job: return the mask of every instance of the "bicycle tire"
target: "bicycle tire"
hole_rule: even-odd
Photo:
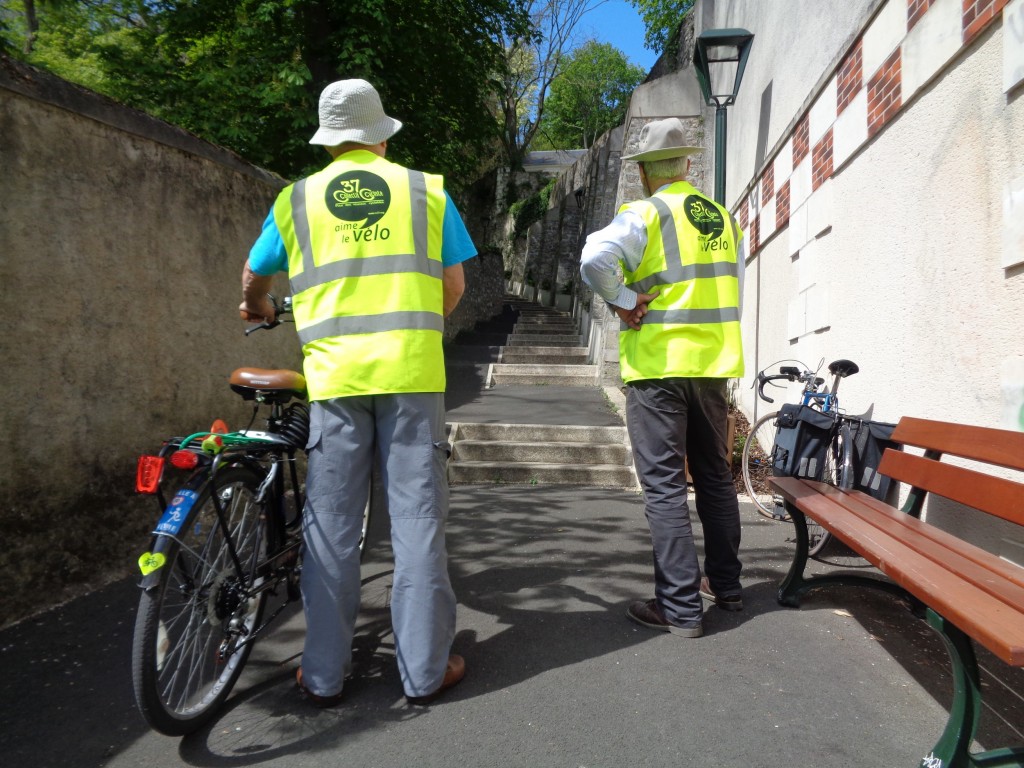
[[[822,482],[844,489],[852,488],[852,459],[853,443],[849,427],[845,422],[840,424],[825,456],[822,478]],[[808,553],[810,557],[822,560],[833,541],[833,535],[810,518],[807,518],[808,544]]]
[[[165,560],[158,582],[141,594],[133,641],[132,672],[136,701],[145,719],[155,730],[174,737],[194,732],[211,720],[234,687],[252,648],[251,642],[236,646],[238,634],[225,631],[231,623],[243,625],[242,635],[258,627],[266,599],[265,591],[246,601],[238,591],[239,580],[211,497],[215,489],[235,540],[240,563],[250,572],[266,556],[267,538],[261,507],[255,500],[262,479],[255,470],[238,466],[223,469],[201,487],[196,501],[176,537],[159,536],[154,551],[161,549]]]
[[[790,519],[784,508],[782,497],[774,493],[766,480],[772,474],[771,459],[777,428],[778,411],[763,416],[756,421],[750,431],[744,444],[741,455],[742,475],[746,492],[754,504],[757,512],[764,517],[776,521],[785,521]]]

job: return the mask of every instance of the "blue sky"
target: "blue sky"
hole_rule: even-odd
[[[649,72],[656,62],[658,57],[656,53],[643,47],[644,26],[637,10],[627,0],[610,0],[584,15],[577,29],[581,41],[590,37],[613,45],[624,53],[629,60]]]

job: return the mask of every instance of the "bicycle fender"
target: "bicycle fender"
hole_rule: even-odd
[[[201,487],[207,480],[207,473],[197,473],[177,492],[164,511],[153,532],[154,536],[149,550],[140,556],[138,563],[142,578],[139,584],[141,589],[146,590],[153,588],[159,583],[161,575],[160,570],[166,563],[165,552],[183,526],[193,506],[198,498]]]

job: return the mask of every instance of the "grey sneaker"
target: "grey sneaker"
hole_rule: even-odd
[[[742,596],[738,594],[734,595],[718,595],[712,591],[707,577],[702,577],[699,590],[701,597],[715,604],[720,608],[727,611],[741,611],[743,608]]]
[[[665,631],[678,636],[689,638],[697,638],[703,635],[703,624],[699,621],[680,626],[672,624],[665,618],[655,599],[644,601],[634,601],[627,609],[626,613],[628,618],[637,623],[661,631]]]

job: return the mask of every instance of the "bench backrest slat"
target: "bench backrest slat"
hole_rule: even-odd
[[[1013,469],[1024,469],[1024,434],[1000,430],[903,417],[892,434],[893,441],[931,452],[922,457],[911,453],[886,450],[878,471],[918,490],[938,495],[1019,525],[1024,525],[1024,483],[940,461],[940,453]]]
[[[905,453],[887,450],[878,471],[913,486],[1019,525],[1024,525],[1024,485],[1013,481],[984,474],[976,471]]]
[[[931,421],[913,417],[902,417],[893,433],[892,439],[898,443],[950,454],[1012,469],[1024,470],[1024,432],[1011,432],[997,429],[944,422]]]

